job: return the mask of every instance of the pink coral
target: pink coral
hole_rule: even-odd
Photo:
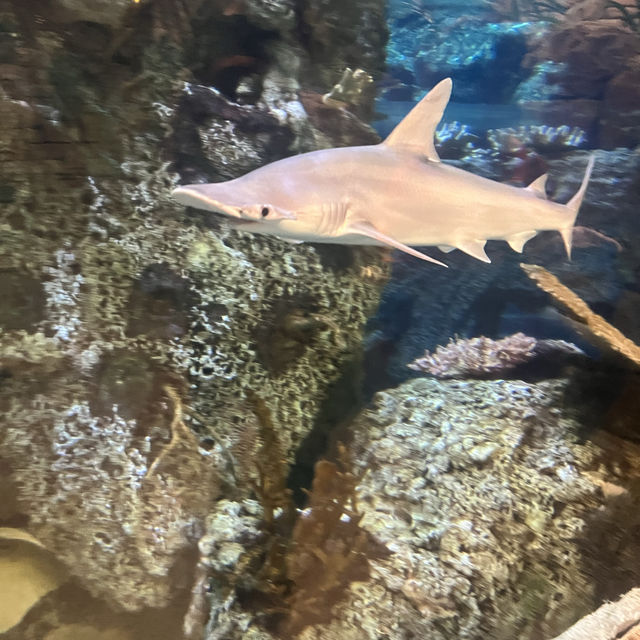
[[[529,360],[535,355],[536,339],[521,333],[516,333],[499,340],[493,340],[484,336],[468,339],[460,339],[452,340],[445,346],[439,346],[434,353],[426,351],[423,357],[419,358],[406,366],[412,369],[427,373],[440,378],[465,377],[486,377],[514,367]]]

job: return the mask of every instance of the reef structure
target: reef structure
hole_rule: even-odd
[[[210,220],[187,215],[167,197],[182,175],[219,179],[295,151],[336,143],[330,130],[319,130],[310,122],[298,97],[302,68],[317,70],[301,42],[302,31],[312,40],[320,27],[311,15],[297,17],[291,2],[139,2],[91,3],[73,0],[39,8],[38,21],[15,1],[3,9],[0,132],[2,246],[0,250],[0,408],[0,522],[27,532],[58,559],[68,572],[74,597],[56,601],[57,591],[38,605],[73,624],[91,626],[90,615],[103,615],[104,630],[124,624],[162,638],[179,638],[195,583],[203,594],[207,578],[197,578],[198,546],[221,490],[242,500],[252,490],[237,467],[243,442],[248,438],[246,393],[255,389],[264,397],[281,431],[282,457],[292,463],[302,442],[316,428],[322,432],[324,405],[338,405],[332,390],[340,390],[343,408],[359,404],[357,379],[345,374],[360,358],[361,333],[386,277],[387,266],[377,251],[333,252],[247,237]],[[353,58],[356,65],[375,71],[386,29],[380,2],[363,1],[373,40]],[[333,113],[342,137],[353,143],[374,132],[337,110]],[[10,632],[23,639],[45,637],[36,611]],[[342,69],[349,65],[343,50],[329,46],[323,62]],[[331,87],[320,80],[311,88],[321,93]],[[342,23],[342,33],[357,29],[356,23]],[[327,3],[327,16],[340,9]]]

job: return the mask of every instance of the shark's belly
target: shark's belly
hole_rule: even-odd
[[[454,207],[438,207],[431,204],[427,213],[422,214],[418,220],[415,216],[407,216],[400,213],[395,220],[395,224],[388,226],[385,232],[393,235],[397,240],[410,245],[454,245],[462,240],[491,239],[503,239],[518,233],[532,229],[532,222],[525,220],[519,220],[512,210],[482,209],[477,208],[473,211],[458,210]]]

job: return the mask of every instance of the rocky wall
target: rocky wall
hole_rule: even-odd
[[[298,96],[305,68],[317,72],[316,90],[328,90],[346,64],[380,67],[386,30],[378,2],[355,3],[371,30],[342,20],[340,34],[324,34],[322,60],[313,60],[307,37],[321,26],[286,2],[160,1],[92,3],[4,2],[0,11],[0,211],[0,408],[1,524],[25,529],[64,564],[72,579],[10,633],[21,638],[57,637],[57,628],[79,629],[100,618],[99,630],[157,628],[154,638],[177,638],[205,582],[197,582],[198,542],[220,496],[249,497],[258,473],[253,450],[243,444],[254,436],[246,396],[251,391],[264,398],[279,429],[279,456],[293,462],[304,439],[327,428],[327,405],[332,417],[351,411],[359,404],[359,378],[345,375],[359,359],[362,328],[376,303],[387,270],[379,251],[299,247],[226,229],[214,216],[187,214],[168,197],[180,180],[224,180],[286,155],[323,146],[376,140],[367,126],[338,111],[323,110],[323,130],[313,125]],[[358,30],[361,47],[340,47],[350,30]],[[203,633],[192,615],[189,638]],[[324,15],[341,16],[341,7],[331,5]]]
[[[370,560],[370,581],[353,585],[329,627],[307,629],[300,638],[398,639],[405,638],[527,639],[552,637],[596,606],[602,598],[613,598],[638,582],[634,558],[638,543],[631,524],[620,514],[637,502],[637,446],[599,432],[605,397],[591,372],[588,393],[580,374],[574,371],[573,380],[557,379],[533,384],[521,381],[457,381],[415,380],[375,396],[373,407],[362,413],[353,425],[355,473],[360,476],[357,499],[360,526],[392,553]]]
[[[605,432],[611,418],[606,407],[615,391],[607,373],[572,369],[571,376],[533,383],[521,380],[414,380],[375,395],[372,405],[358,416],[349,429],[350,472],[337,473],[342,489],[330,485],[341,526],[316,527],[315,542],[332,542],[315,548],[313,572],[300,582],[294,579],[276,601],[287,606],[255,609],[246,556],[238,552],[257,543],[260,528],[251,502],[225,502],[217,518],[209,520],[205,549],[213,549],[218,580],[214,581],[214,613],[207,636],[212,640],[295,638],[306,640],[404,638],[533,639],[554,637],[606,599],[613,599],[638,583],[638,571],[634,559],[638,551],[635,510],[638,502],[638,445]],[[322,506],[314,497],[322,489],[315,484],[309,506],[299,515],[299,522],[313,522]],[[296,634],[288,633],[296,608],[307,613]],[[289,557],[304,545],[298,536]],[[335,590],[341,583],[341,597],[336,601]],[[316,467],[317,476],[325,476],[324,468]],[[341,496],[354,491],[346,503]]]

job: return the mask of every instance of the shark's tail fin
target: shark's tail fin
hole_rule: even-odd
[[[568,258],[571,258],[572,239],[573,229],[578,212],[586,191],[594,164],[596,155],[592,154],[589,158],[583,179],[580,187],[574,196],[570,199],[566,205],[569,215],[569,224],[559,230],[564,243]]]

